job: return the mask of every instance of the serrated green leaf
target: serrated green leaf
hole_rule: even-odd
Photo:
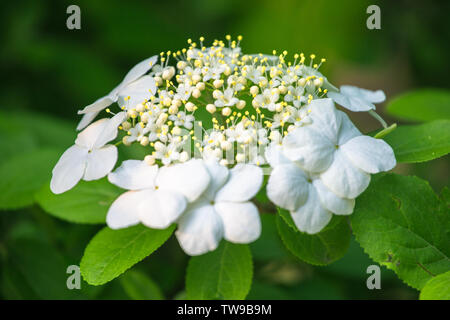
[[[25,207],[31,205],[34,201],[34,194],[51,178],[51,171],[60,154],[56,151],[52,149],[43,149],[36,151],[18,155],[12,158],[0,165],[0,209],[16,209]]]
[[[450,270],[437,276],[429,280],[425,285],[422,290],[420,294],[420,300],[450,300]]]
[[[80,265],[81,272],[86,282],[92,285],[100,285],[108,282],[120,275],[135,264],[149,255],[159,248],[170,236],[174,232],[175,225],[163,230],[150,229],[142,225],[138,225],[129,228],[117,230],[112,230],[106,227],[96,234],[86,248],[82,259]]]
[[[390,101],[387,107],[387,112],[391,115],[405,120],[422,121],[431,121],[441,119],[450,119],[450,90],[434,89],[421,89],[403,94]]]
[[[187,299],[201,299],[205,300],[212,299],[245,299],[250,289],[252,280],[253,270],[252,260],[250,251],[247,245],[230,243],[223,240],[215,251],[199,256],[192,257],[187,268],[186,285]]]
[[[128,296],[134,300],[160,300],[164,299],[161,291],[151,278],[144,273],[137,270],[130,270],[119,278],[121,284]]]
[[[345,217],[334,215],[330,222],[320,233],[312,235],[298,231],[296,227],[285,220],[286,213],[281,213],[285,210],[280,210],[280,215],[277,216],[277,224],[278,232],[285,246],[298,258],[308,263],[315,265],[327,265],[339,259],[344,256],[350,244],[351,232]]]
[[[416,177],[408,177],[392,174],[375,176],[370,186],[357,200],[356,207],[351,219],[352,228],[357,240],[373,260],[395,271],[398,276],[409,285],[420,290],[433,276],[450,270],[450,238],[448,232],[450,228],[450,213],[448,207],[441,206],[440,201],[427,182]]]
[[[450,152],[450,120],[438,120],[419,125],[400,126],[383,139],[393,148],[397,161],[398,162],[406,162],[410,163],[427,161],[438,158],[447,154]]]
[[[36,201],[45,211],[54,216],[67,221],[78,223],[105,223],[107,211],[112,203],[123,191],[123,190],[111,184],[106,178],[96,181],[81,181],[72,189],[62,194],[56,195],[52,193],[48,184],[44,185],[36,195]]]

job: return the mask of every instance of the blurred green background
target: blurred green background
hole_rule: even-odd
[[[370,89],[383,89],[389,99],[411,89],[428,87],[448,89],[450,26],[450,2],[446,1],[284,0],[241,1],[234,0],[148,1],[79,1],[24,0],[2,3],[0,64],[2,76],[0,90],[0,132],[14,132],[17,142],[4,148],[0,139],[1,162],[11,156],[42,148],[49,141],[58,141],[58,152],[71,145],[76,133],[77,111],[110,91],[133,65],[145,58],[163,51],[184,48],[187,38],[223,39],[226,34],[243,35],[242,49],[247,53],[279,51],[314,53],[328,59],[321,70],[334,85],[351,84]],[[100,227],[70,224],[47,215],[38,206],[34,205],[27,209],[0,211],[0,251],[1,263],[0,294],[2,298],[140,298],[140,291],[132,287],[144,273],[155,283],[147,294],[154,298],[168,298],[183,297],[185,267],[188,260],[173,238],[159,251],[136,266],[130,274],[100,288],[90,287],[84,283],[80,292],[59,289],[66,278],[65,269],[68,264],[78,264],[85,246]],[[373,299],[416,299],[419,293],[403,284],[391,271],[382,268],[382,290],[369,291],[366,287],[366,268],[372,263],[356,242],[352,241],[348,254],[341,260],[326,267],[314,267],[301,263],[283,249],[276,234],[272,215],[263,214],[264,235],[252,247],[255,263],[254,285],[248,297],[252,299]],[[397,166],[396,171],[403,174],[413,174],[428,180],[437,193],[449,182],[449,156],[428,163]],[[381,30],[367,30],[366,25],[366,7],[375,3],[381,7]],[[66,25],[66,9],[72,3],[81,7],[81,30],[67,30]],[[378,129],[379,124],[367,114],[350,114],[363,133]],[[31,139],[22,135],[28,127],[33,127],[33,120],[48,116],[59,120],[48,121],[47,130],[38,133]],[[53,126],[68,126],[72,131],[65,136],[52,134]],[[378,109],[383,114],[383,104]]]

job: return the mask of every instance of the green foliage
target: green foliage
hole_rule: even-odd
[[[278,232],[285,246],[298,258],[308,263],[315,265],[327,265],[341,258],[346,252],[349,246],[351,236],[351,232],[345,217],[339,216],[334,216],[330,222],[320,233],[312,235],[298,231],[292,220],[288,220],[289,214],[286,210],[279,209],[279,214],[277,217],[277,221]]]
[[[0,209],[17,209],[31,205],[34,201],[34,195],[50,178],[52,168],[58,158],[59,153],[52,149],[42,149],[26,154],[21,154],[12,158],[0,165]]]
[[[400,126],[384,138],[384,139],[394,150],[396,158],[398,162],[406,162],[410,163],[427,161],[435,159],[450,153],[450,120],[437,120],[419,125]]]
[[[387,112],[391,115],[404,120],[423,121],[430,121],[442,119],[450,119],[450,90],[434,89],[420,89],[422,90],[417,90],[403,94],[390,101],[387,107]]]
[[[89,284],[96,285],[100,285],[108,282],[120,275],[135,264],[143,259],[159,248],[170,236],[173,233],[175,225],[163,230],[151,229],[142,225],[137,225],[126,229],[114,230],[107,228],[102,229],[90,242],[86,248],[80,266],[83,277]]]
[[[130,270],[119,278],[121,284],[128,296],[134,300],[160,300],[164,299],[161,291],[151,278],[144,273],[137,270]]]
[[[253,272],[252,260],[250,251],[247,245],[235,244],[223,241],[215,251],[200,256],[192,257],[188,266],[186,278],[186,290],[188,299],[244,299],[247,295],[250,289],[252,280]]]
[[[426,283],[421,292],[420,297],[421,300],[450,300],[450,270],[437,276],[431,279]]]
[[[373,260],[395,271],[398,277],[413,287],[420,290],[430,278],[450,269],[450,249],[449,245],[450,216],[448,206],[443,206],[427,182],[415,177],[406,177],[393,174],[377,175],[369,187],[357,200],[356,207],[351,219],[352,228],[357,240]]]
[[[51,192],[48,184],[44,185],[36,195],[36,199],[38,203],[47,213],[64,220],[77,223],[105,223],[106,215],[109,208],[113,201],[122,193],[121,189],[111,184],[105,178],[97,181],[81,181],[72,189],[62,194],[56,195]]]

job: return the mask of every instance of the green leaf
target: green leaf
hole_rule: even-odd
[[[159,248],[170,236],[174,232],[175,225],[163,230],[150,229],[142,225],[138,225],[129,228],[117,230],[112,230],[106,227],[96,234],[86,248],[80,266],[82,275],[87,282],[92,285],[100,285],[108,282],[120,275],[135,264],[149,255]]]
[[[405,120],[422,121],[431,121],[441,119],[450,119],[450,90],[434,89],[422,89],[406,93],[397,97],[388,103],[387,112],[391,115]]]
[[[0,165],[0,209],[17,209],[31,205],[34,201],[34,194],[51,178],[51,171],[60,154],[56,151],[52,149],[44,149],[36,151],[18,155],[12,158]]]
[[[252,280],[253,270],[251,254],[248,245],[235,244],[223,241],[215,251],[199,256],[192,257],[187,268],[186,285],[187,299],[201,299],[205,300],[212,299],[245,299],[250,289]]]
[[[339,259],[345,255],[349,246],[351,237],[351,232],[345,217],[334,215],[330,222],[320,233],[312,235],[298,231],[293,222],[286,222],[285,217],[289,214],[284,210],[280,210],[280,215],[277,216],[277,222],[278,232],[285,246],[298,258],[308,263],[315,265],[327,265]]]
[[[112,203],[123,191],[123,190],[111,184],[106,178],[95,181],[81,181],[72,189],[62,194],[56,195],[51,192],[48,184],[44,185],[36,195],[36,199],[38,203],[45,211],[58,218],[72,222],[79,223],[105,223],[107,211]]]
[[[422,290],[420,294],[420,300],[450,300],[450,270],[433,278],[426,283]]]
[[[404,281],[409,285],[420,290],[430,278],[450,269],[450,238],[448,232],[450,228],[450,213],[448,207],[442,206],[438,198],[427,182],[416,177],[408,177],[392,174],[374,176],[372,183],[369,187],[357,200],[356,207],[351,219],[352,228],[357,240],[369,256],[375,261],[393,270]]]
[[[406,162],[410,163],[427,161],[438,158],[447,154],[450,152],[450,120],[438,120],[419,125],[400,126],[394,131],[387,135],[384,139],[394,150],[395,155],[398,162]]]
[[[129,297],[135,300],[160,300],[164,299],[164,298],[159,287],[155,284],[151,278],[144,273],[136,270],[130,270],[119,278],[122,286]]]

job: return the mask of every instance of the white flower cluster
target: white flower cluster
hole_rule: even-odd
[[[141,223],[151,228],[164,229],[174,223],[178,225],[176,236],[183,250],[190,255],[198,255],[215,249],[222,238],[235,243],[249,243],[258,238],[261,230],[258,208],[250,201],[263,186],[263,167],[271,171],[267,186],[267,195],[274,204],[290,211],[298,230],[312,234],[320,232],[331,219],[332,214],[347,215],[352,213],[356,197],[367,188],[371,174],[392,169],[396,163],[392,149],[383,141],[361,134],[345,113],[336,109],[333,100],[351,111],[368,111],[385,124],[374,111],[374,104],[385,100],[383,91],[374,92],[349,86],[335,88],[318,70],[324,59],[315,64],[316,55],[310,55],[308,65],[304,54],[295,54],[292,61],[288,61],[286,50],[279,55],[243,54],[239,46],[242,36],[235,41],[227,36],[227,43],[216,40],[211,47],[204,47],[202,37],[198,44],[188,39],[189,47],[175,52],[164,52],[157,56],[146,59],[131,69],[122,82],[106,96],[78,112],[84,116],[77,129],[84,129],[78,136],[74,145],[64,153],[54,168],[51,186],[53,193],[62,193],[74,187],[80,179],[93,180],[107,176],[110,182],[126,190],[110,207],[107,217],[107,225],[115,230]],[[139,144],[148,151],[142,160],[126,160],[112,173],[117,160],[117,144]],[[91,123],[103,109],[114,116]],[[114,114],[108,107],[116,101],[120,110]],[[120,140],[114,145],[108,144],[120,134]],[[175,67],[170,64],[170,59],[175,60]]]

